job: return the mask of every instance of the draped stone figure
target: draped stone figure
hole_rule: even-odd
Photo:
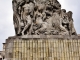
[[[73,14],[70,10],[69,12],[67,12],[69,20],[69,34],[72,35],[77,35],[76,31],[74,27],[72,15]]]
[[[67,12],[66,11],[65,9],[61,9],[61,4],[57,1],[59,0],[14,0],[12,1],[13,9],[13,19],[15,31],[16,35],[18,36],[23,35],[21,36],[26,35],[77,35],[76,31],[75,30],[73,22],[72,13],[71,11]]]

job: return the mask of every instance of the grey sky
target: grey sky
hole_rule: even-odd
[[[2,43],[6,42],[5,41],[5,39],[6,39],[10,36],[14,36],[15,35],[14,31],[13,20],[13,15],[12,4],[12,0],[0,0],[0,50],[2,50]],[[73,12],[74,25],[76,30],[79,35],[80,33],[80,25],[79,27],[80,23],[80,7],[79,9],[80,4],[80,0],[75,1],[77,0],[59,0],[59,1],[61,4],[63,9],[66,9],[68,12],[69,10]]]

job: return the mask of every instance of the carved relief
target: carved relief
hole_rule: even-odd
[[[61,4],[56,0],[14,0],[12,1],[13,7],[13,19],[16,36],[17,34],[18,36],[21,35],[75,35],[77,34],[74,27],[73,23],[72,12],[70,11],[68,12],[67,13],[65,9],[61,9]]]

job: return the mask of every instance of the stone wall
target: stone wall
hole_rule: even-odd
[[[9,60],[80,60],[80,39],[78,38],[74,38],[76,39],[72,38],[70,39],[66,38],[62,39],[64,38],[56,38],[58,39],[52,38],[18,38],[14,37],[14,39],[12,36],[10,39],[9,37],[6,41],[7,45],[6,43],[6,58]]]

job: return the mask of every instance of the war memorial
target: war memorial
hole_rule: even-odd
[[[80,37],[76,32],[75,28],[74,27],[73,21],[74,21],[72,17],[73,14],[72,11],[68,11],[67,13],[66,9],[61,9],[61,4],[57,1],[59,0],[14,0],[12,1],[13,11],[13,20],[15,32],[15,36],[8,37],[6,40],[6,59],[9,60],[80,60]]]

